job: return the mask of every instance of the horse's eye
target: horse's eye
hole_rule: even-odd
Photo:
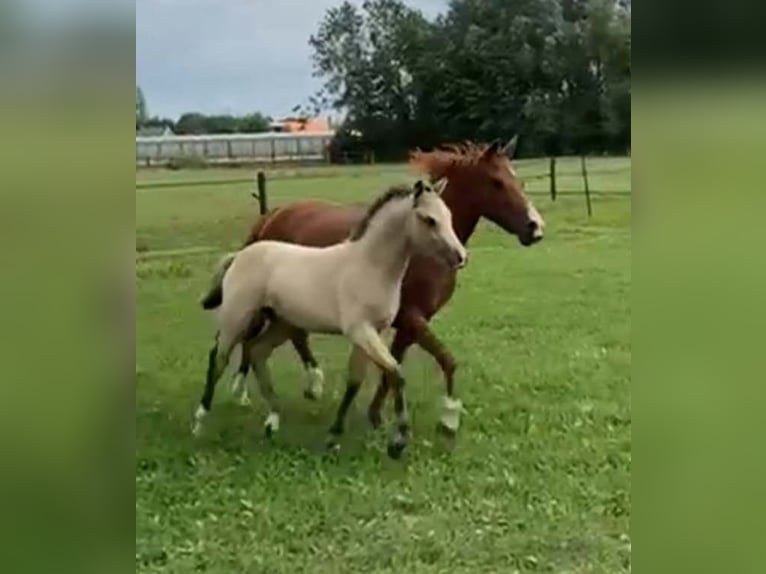
[[[422,219],[427,226],[431,227],[435,227],[436,225],[436,221],[433,217],[429,216],[423,216]]]
[[[503,187],[503,183],[500,179],[496,178],[492,178],[491,181],[493,187],[498,190],[502,190],[504,186]]]

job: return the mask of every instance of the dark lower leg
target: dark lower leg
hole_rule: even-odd
[[[330,429],[331,434],[336,436],[343,435],[345,419],[349,408],[356,396],[361,386],[362,385],[358,382],[349,381],[348,383],[343,397],[336,415],[336,419]]]
[[[203,421],[207,414],[211,409],[214,396],[216,382],[220,376],[223,369],[221,365],[225,363],[220,356],[217,343],[209,352],[208,365],[204,390],[198,407],[195,413],[194,424],[192,429],[193,435],[199,435],[203,430]]]
[[[376,391],[368,409],[368,418],[371,425],[375,428],[379,428],[382,424],[382,416],[381,414],[382,406],[389,389],[389,384],[385,374],[383,374],[379,384],[376,388]]]
[[[203,408],[207,411],[211,410],[212,403],[214,396],[215,386],[219,375],[217,366],[218,352],[217,345],[214,345],[209,354],[208,366],[204,391],[200,402]]]
[[[248,374],[250,367],[250,362],[249,355],[245,342],[242,345],[242,354],[239,367],[237,372],[244,377]]]
[[[393,375],[384,372],[368,409],[368,418],[373,427],[378,428],[382,423],[382,417],[381,413],[382,407],[389,390],[394,384]],[[413,339],[406,328],[400,328],[396,332],[391,348],[391,354],[401,365],[407,350],[412,343]]]
[[[397,376],[393,385],[396,419],[395,432],[388,446],[388,454],[393,458],[398,459],[407,445],[409,437],[409,418],[406,405],[404,389],[404,380]]]
[[[308,341],[308,332],[301,330],[296,330],[291,336],[291,340],[292,344],[304,366],[306,369],[318,367],[318,363],[311,350]]]
[[[307,385],[304,391],[304,397],[310,400],[317,400],[323,395],[324,375],[319,367],[318,363],[311,350],[308,340],[308,334],[306,331],[295,329],[290,337],[293,346],[300,358],[308,377]]]
[[[348,411],[360,388],[365,378],[368,363],[368,359],[365,352],[362,348],[355,346],[349,358],[348,369],[348,383],[334,422],[330,430],[331,436],[336,437],[343,433],[345,419]]]

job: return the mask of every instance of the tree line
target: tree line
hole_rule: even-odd
[[[359,6],[347,1],[327,11],[315,34],[310,37],[315,75],[323,80],[322,89],[309,100],[313,110],[332,108],[346,113],[333,145],[340,149],[374,149],[379,157],[400,157],[407,149],[463,140],[485,141],[518,133],[523,155],[590,153],[625,153],[630,148],[631,54],[631,0],[452,0],[447,11],[432,21],[400,0],[366,0]]]
[[[151,127],[169,127],[175,134],[182,135],[248,133],[268,132],[273,119],[258,112],[239,116],[229,115],[208,115],[194,112],[184,113],[176,120],[149,115],[147,102],[143,91],[137,85],[136,90],[136,130]]]

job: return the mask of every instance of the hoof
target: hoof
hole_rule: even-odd
[[[334,435],[330,435],[327,439],[326,443],[326,447],[327,451],[332,453],[336,453],[340,451],[341,447],[338,436]]]
[[[198,438],[202,435],[203,431],[203,426],[198,422],[196,422],[192,424],[192,426],[191,433],[194,438]]]
[[[306,389],[304,391],[304,397],[310,400],[315,401],[321,399],[323,393],[324,381],[324,375],[322,370],[317,367],[312,367],[307,370],[308,382]]]
[[[279,424],[280,422],[278,413],[270,413],[267,418],[264,426],[265,436],[270,439],[272,438],[275,433],[279,430]]]
[[[437,433],[449,438],[454,439],[457,435],[457,429],[451,428],[441,421],[439,421],[436,426]]]
[[[387,451],[389,457],[394,460],[399,460],[401,457],[405,447],[407,443],[397,440],[388,444]]]
[[[252,405],[251,400],[248,395],[244,394],[240,396],[238,400],[238,404],[243,407],[248,407]]]

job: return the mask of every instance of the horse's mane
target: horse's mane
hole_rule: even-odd
[[[370,206],[362,219],[352,232],[349,238],[352,241],[359,240],[365,233],[369,227],[371,221],[380,211],[383,207],[393,200],[403,198],[413,193],[413,188],[406,186],[398,185],[390,188],[385,192],[376,198]]]
[[[468,141],[463,143],[453,144],[446,144],[432,151],[427,152],[417,149],[410,153],[410,164],[420,171],[428,174],[433,181],[445,177],[447,172],[454,168],[462,169],[476,166],[489,146],[488,144],[478,144]]]

